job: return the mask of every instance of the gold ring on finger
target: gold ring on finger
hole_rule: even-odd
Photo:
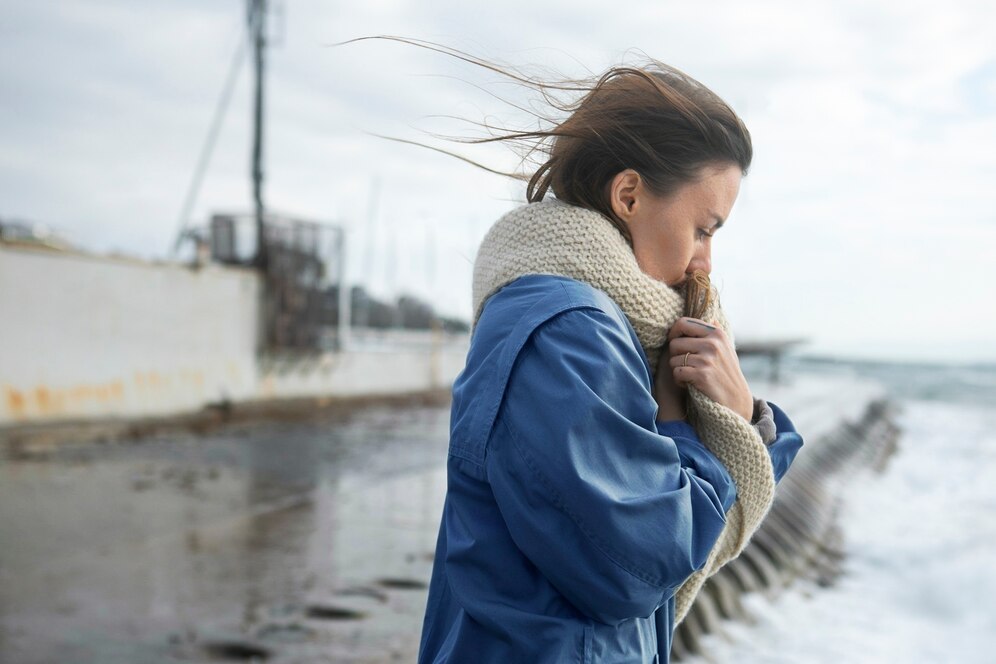
[[[686,367],[688,366],[687,361],[690,354],[690,351],[684,355],[682,366]]]

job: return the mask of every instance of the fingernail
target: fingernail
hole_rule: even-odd
[[[711,325],[695,320],[690,320],[690,322],[701,326],[711,330],[715,330],[716,328],[715,326]]]

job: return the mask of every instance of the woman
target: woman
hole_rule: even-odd
[[[466,367],[454,384],[447,487],[420,647],[419,662],[667,662],[673,631],[706,578],[742,550],[770,507],[774,488],[803,442],[779,408],[753,397],[740,369],[727,325],[714,296],[701,317],[682,316],[691,287],[711,272],[711,241],[728,218],[753,154],[748,131],[729,107],[707,88],[674,69],[653,61],[644,67],[615,67],[588,86],[565,120],[547,130],[505,135],[496,140],[535,139],[547,157],[529,181],[527,204],[506,214],[491,228],[476,257],[473,288],[475,321]]]

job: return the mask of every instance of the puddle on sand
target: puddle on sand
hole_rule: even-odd
[[[257,661],[270,659],[273,654],[270,650],[260,645],[238,641],[222,641],[202,644],[202,650],[209,658],[227,661]]]
[[[33,662],[75,661],[172,663],[181,642],[185,661],[239,660],[231,650],[227,655],[199,636],[208,633],[259,634],[247,644],[267,649],[266,662],[278,662],[291,652],[346,662],[400,654],[405,661],[414,657],[445,484],[445,458],[448,416],[446,407],[408,410],[381,409],[357,414],[347,422],[272,424],[199,438],[167,437],[130,444],[65,447],[41,460],[8,460],[0,469],[0,661]],[[277,613],[307,624],[294,639],[267,639],[265,627]],[[334,609],[356,615],[346,620],[314,614],[316,609]]]
[[[427,589],[427,582],[421,579],[403,578],[386,578],[377,580],[377,584],[385,588],[393,589],[414,590],[418,590]]]
[[[367,614],[361,611],[341,607],[325,605],[311,605],[306,608],[306,615],[310,618],[324,620],[355,620],[365,618]]]

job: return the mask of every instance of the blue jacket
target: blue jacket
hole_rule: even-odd
[[[668,662],[674,625],[675,591],[706,560],[737,494],[729,474],[684,421],[658,422],[649,364],[632,327],[618,306],[605,293],[573,279],[530,274],[504,287],[489,299],[474,332],[465,367],[453,386],[447,489],[422,632],[419,662],[487,664]],[[769,446],[777,481],[786,471],[803,441],[787,417],[772,403],[778,436]]]

